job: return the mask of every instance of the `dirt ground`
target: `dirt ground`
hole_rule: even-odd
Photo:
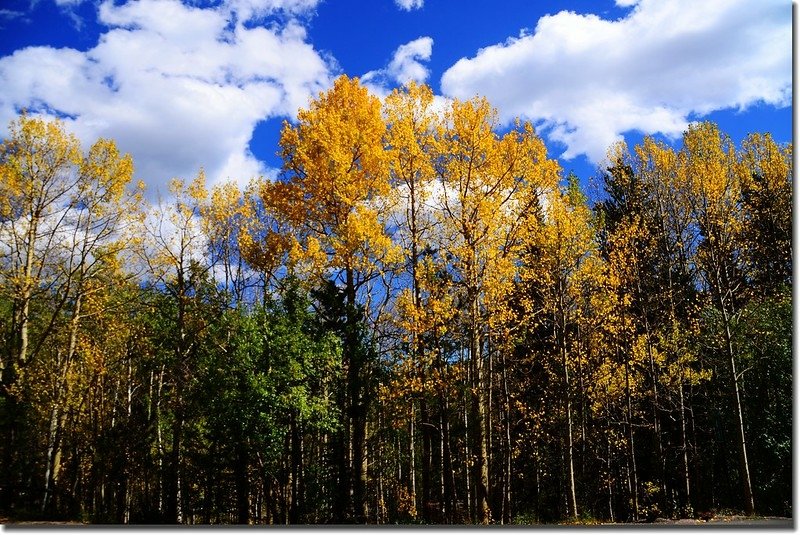
[[[732,515],[724,515],[720,516],[715,516],[707,520],[697,519],[683,519],[675,520],[659,518],[651,523],[636,524],[637,527],[645,528],[650,526],[655,527],[689,526],[694,527],[706,526],[723,527],[728,526],[740,528],[741,527],[751,527],[755,529],[767,528],[776,529],[794,529],[794,523],[792,518],[782,517],[751,517]],[[604,525],[610,525],[629,526],[632,524],[601,524]]]
[[[5,516],[0,515],[0,523],[6,527],[17,526],[35,527],[36,526],[75,526],[86,525],[76,521],[58,521],[40,520],[42,521],[31,520],[17,521]]]

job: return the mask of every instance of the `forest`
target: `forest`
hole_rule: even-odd
[[[84,148],[65,123],[22,112],[9,126],[0,153],[0,510],[17,518],[75,519],[91,523],[204,524],[535,524],[649,521],[658,518],[692,518],[712,510],[747,514],[792,516],[792,146],[776,143],[768,133],[751,133],[738,144],[711,122],[693,123],[673,145],[649,136],[632,148],[621,142],[609,148],[607,167],[582,180],[561,168],[528,122],[504,126],[486,98],[439,102],[427,86],[410,83],[380,101],[355,78],[342,77],[283,126],[278,149],[283,165],[278,177],[207,185],[204,173],[169,181],[169,193],[159,197],[135,180],[134,161],[107,138]]]

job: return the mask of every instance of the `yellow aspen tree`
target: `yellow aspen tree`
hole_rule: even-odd
[[[255,213],[257,209],[254,199],[257,189],[256,181],[242,191],[235,182],[229,181],[213,186],[206,197],[198,199],[202,230],[207,242],[208,261],[218,283],[225,292],[225,297],[229,306],[236,307],[242,306],[247,292],[253,285],[247,263],[247,253],[257,264],[257,255],[252,250],[254,242],[251,234],[256,223]]]
[[[425,350],[422,343],[422,329],[418,318],[423,312],[423,299],[420,286],[420,266],[424,251],[428,248],[433,223],[431,211],[427,204],[431,194],[435,176],[431,159],[431,150],[437,117],[433,110],[433,94],[430,87],[412,82],[402,88],[396,89],[385,99],[384,112],[388,126],[386,142],[392,183],[396,195],[398,227],[395,237],[400,241],[404,255],[405,270],[410,277],[410,286],[401,293],[398,300],[401,325],[409,334],[409,360],[407,364],[409,377],[425,383],[432,353]],[[432,430],[427,426],[422,426],[422,501],[425,505],[431,501],[431,456]],[[410,499],[416,503],[416,419],[413,413],[409,421],[409,449],[410,455],[409,488]],[[427,423],[429,419],[426,395],[419,395],[419,420]],[[414,399],[411,399],[412,413],[416,412]]]
[[[39,368],[40,385],[49,385],[47,394],[31,384],[26,394],[34,404],[48,399],[47,431],[42,509],[48,508],[52,490],[57,483],[61,465],[61,439],[64,434],[65,410],[75,358],[83,305],[93,286],[92,281],[102,277],[109,267],[117,265],[119,256],[131,240],[130,226],[136,219],[141,192],[129,189],[134,167],[130,156],[120,154],[113,141],[100,139],[83,155],[77,138],[67,133],[61,121],[48,121],[24,115],[10,124],[10,135],[0,147],[0,171],[2,175],[0,232],[3,236],[2,275],[13,306],[12,329],[12,349],[9,360],[2,363],[4,395],[16,396],[14,386],[18,374],[31,366]],[[30,338],[30,306],[36,299],[48,301],[47,312],[38,316],[36,337]],[[66,348],[51,351],[53,338],[61,331],[66,338]],[[67,318],[65,327],[59,320]],[[42,361],[46,354],[53,358]]]
[[[262,297],[262,303],[266,303],[271,285],[278,282],[279,271],[287,267],[295,269],[299,266],[288,266],[288,255],[295,245],[295,251],[299,245],[290,215],[294,209],[293,198],[296,189],[288,183],[259,179],[251,182],[244,193],[242,212],[241,228],[238,233],[238,247],[247,264],[259,274]],[[321,270],[313,262],[309,264],[311,273],[317,273]],[[319,259],[314,254],[311,259]]]
[[[296,126],[285,122],[280,141],[284,171],[289,180],[283,190],[289,202],[284,203],[288,218],[298,230],[298,245],[293,252],[294,260],[310,260],[318,275],[341,285],[347,310],[343,357],[347,378],[348,423],[346,433],[345,459],[340,459],[343,477],[349,482],[353,515],[358,522],[365,522],[368,516],[366,490],[367,483],[366,420],[367,402],[364,385],[368,377],[368,362],[361,362],[357,334],[359,290],[381,273],[382,267],[397,262],[398,253],[386,230],[385,211],[380,210],[382,198],[390,193],[388,159],[384,144],[386,126],[381,113],[381,103],[356,79],[340,76],[329,90],[310,102],[310,107],[299,111]]]
[[[678,418],[680,425],[682,469],[682,514],[690,516],[694,513],[689,464],[690,443],[687,433],[687,414],[690,410],[685,388],[706,377],[705,373],[697,368],[697,356],[687,347],[693,331],[690,319],[695,310],[691,309],[694,273],[691,260],[696,252],[697,240],[685,174],[678,172],[678,154],[673,148],[646,135],[641,144],[636,146],[630,160],[633,175],[631,181],[640,185],[642,198],[637,223],[647,234],[647,247],[633,245],[632,252],[646,258],[639,262],[649,262],[651,277],[655,277],[658,284],[643,291],[640,287],[648,281],[644,271],[635,279],[639,295],[648,294],[654,301],[651,310],[642,310],[647,338],[648,358],[651,370],[656,433],[661,432],[657,413],[659,406],[659,387],[664,388],[664,395],[678,395]],[[652,314],[660,324],[651,326],[646,320]],[[664,452],[658,435],[659,452]],[[662,489],[666,497],[666,480]]]
[[[741,309],[741,296],[744,287],[742,257],[740,253],[740,243],[742,231],[741,198],[742,184],[740,166],[733,143],[711,123],[705,122],[690,127],[684,135],[678,170],[683,176],[689,192],[691,210],[702,237],[696,256],[703,285],[708,289],[713,305],[721,316],[724,353],[728,362],[733,393],[733,410],[737,424],[737,440],[745,510],[748,515],[753,515],[755,510],[747,451],[743,411],[740,392],[741,375],[737,368],[737,355],[733,340],[733,325]]]
[[[783,146],[776,143],[769,134],[752,134],[744,140],[740,154],[741,161],[743,240],[747,277],[753,281],[756,292],[765,291],[772,293],[782,285],[792,285],[792,206],[793,148],[791,144]]]
[[[434,158],[440,189],[437,201],[441,221],[440,244],[443,255],[448,258],[454,282],[464,304],[464,318],[470,358],[473,431],[472,437],[476,507],[476,521],[485,524],[490,522],[492,517],[489,505],[489,470],[488,457],[490,425],[487,407],[489,382],[484,365],[486,358],[486,324],[488,296],[495,298],[510,291],[513,274],[511,258],[516,255],[520,244],[521,229],[530,210],[538,201],[539,194],[555,185],[558,168],[556,163],[547,159],[544,144],[534,133],[531,124],[518,124],[501,138],[495,131],[499,126],[496,112],[484,98],[464,102],[454,100],[445,113],[444,121],[437,131]]]
[[[51,238],[65,227],[67,214],[75,204],[74,194],[81,177],[74,170],[81,160],[80,144],[76,137],[66,132],[63,123],[23,115],[9,125],[9,135],[0,146],[0,220],[5,245],[2,252],[2,286],[13,304],[12,333],[12,352],[2,363],[3,393],[8,396],[17,375],[30,359],[30,308],[32,300],[50,285],[56,284],[59,271],[53,268],[55,251],[58,241]],[[46,338],[47,331],[40,338]]]
[[[626,372],[630,373],[630,367],[620,366],[620,339],[631,332],[631,323],[623,324],[621,313],[628,304],[625,293],[620,292],[621,281],[618,272],[611,267],[609,261],[604,261],[596,254],[588,259],[595,264],[594,269],[588,270],[587,278],[591,280],[591,287],[582,304],[582,320],[579,327],[585,340],[587,356],[591,367],[586,373],[588,385],[584,393],[590,414],[596,417],[601,426],[603,454],[605,461],[601,471],[602,479],[599,483],[606,487],[609,519],[619,518],[614,506],[616,459],[622,457],[630,464],[630,450],[627,429],[614,423],[628,419],[625,394],[630,392],[630,375],[627,376],[629,386],[626,390]],[[636,385],[640,382],[636,380],[632,383]]]
[[[144,224],[145,237],[141,253],[150,283],[162,289],[175,304],[174,328],[175,336],[170,342],[172,354],[168,380],[171,388],[170,407],[173,413],[170,448],[164,466],[164,519],[170,523],[181,523],[184,517],[181,507],[181,490],[186,488],[183,482],[183,458],[182,454],[186,413],[185,389],[193,374],[192,356],[212,318],[196,312],[195,290],[210,271],[210,267],[204,256],[207,250],[207,238],[203,232],[200,211],[202,200],[208,197],[204,172],[200,171],[193,181],[187,182],[178,178],[171,180],[169,186],[171,197],[168,201],[161,200],[146,217]]]
[[[626,436],[626,453],[629,466],[631,514],[631,520],[637,521],[641,512],[639,472],[637,466],[635,439],[633,430],[635,423],[634,402],[645,395],[643,373],[649,363],[653,368],[656,363],[649,327],[640,328],[636,305],[640,294],[638,286],[642,273],[638,255],[640,247],[646,246],[647,236],[639,218],[635,216],[620,223],[608,240],[607,276],[611,280],[608,289],[615,291],[613,313],[605,318],[612,335],[609,341],[614,352],[610,374],[618,386],[615,390],[623,410]]]
[[[653,233],[652,201],[647,188],[649,184],[635,168],[624,142],[612,147],[610,157],[613,164],[608,169],[604,184],[608,197],[600,206],[604,227],[604,248],[608,261],[608,269],[615,273],[618,283],[617,291],[626,304],[620,311],[631,327],[629,335],[618,340],[623,356],[627,356],[624,365],[626,384],[625,391],[626,417],[629,446],[633,444],[633,412],[630,380],[640,369],[649,371],[653,431],[656,457],[665,460],[663,448],[659,409],[659,363],[654,345],[656,339],[653,322],[657,320],[655,299],[659,292],[660,276],[658,260],[657,240]],[[634,517],[639,514],[638,485],[638,473],[634,468],[631,487],[637,492],[633,495]],[[667,496],[665,467],[663,463],[658,487],[662,500]],[[636,467],[634,447],[629,447],[628,457],[632,467]],[[648,495],[648,500],[657,502],[658,496]],[[641,354],[646,357],[640,362]]]
[[[59,302],[68,302],[68,339],[66,352],[58,353],[54,366],[58,377],[50,419],[45,481],[45,496],[42,507],[46,509],[51,489],[57,484],[60,467],[62,431],[66,414],[62,409],[63,400],[69,396],[68,374],[75,360],[81,320],[86,316],[82,308],[86,299],[98,290],[97,282],[118,270],[122,255],[126,254],[135,238],[134,228],[139,221],[141,196],[143,185],[141,181],[134,190],[129,187],[133,177],[133,162],[131,156],[121,154],[112,140],[100,139],[90,147],[77,170],[79,181],[72,195],[73,206],[65,218],[68,229],[61,241],[63,249],[61,253],[65,283],[58,288],[62,293]]]
[[[82,303],[80,329],[75,346],[74,358],[64,377],[55,378],[50,381],[64,380],[66,386],[60,405],[60,428],[57,437],[57,450],[52,462],[51,507],[57,511],[69,506],[62,497],[69,496],[76,481],[97,481],[100,488],[89,491],[98,494],[102,490],[120,506],[114,518],[115,522],[128,523],[138,474],[132,469],[115,470],[106,464],[110,458],[135,466],[141,459],[134,458],[137,440],[131,440],[130,427],[136,418],[134,408],[137,403],[137,393],[144,385],[140,374],[145,365],[132,348],[141,338],[142,326],[136,322],[132,313],[138,305],[132,299],[138,292],[137,282],[124,267],[124,263],[110,261],[103,271],[85,282],[86,293]],[[84,505],[86,514],[97,515],[104,505],[89,502]],[[69,344],[69,333],[59,333],[58,343],[61,348]],[[110,443],[106,442],[109,436],[121,437]],[[85,444],[95,444],[95,450],[87,450]],[[50,418],[52,409],[48,405],[46,417]],[[50,387],[55,392],[59,385]]]
[[[564,417],[566,421],[566,437],[569,514],[574,520],[578,515],[574,461],[574,410],[573,405],[574,373],[579,355],[576,350],[578,341],[574,338],[572,326],[580,322],[580,305],[584,298],[585,285],[583,281],[590,277],[592,270],[598,269],[591,213],[579,188],[576,177],[572,174],[566,190],[552,189],[544,196],[541,221],[533,225],[527,240],[528,253],[525,260],[525,269],[522,275],[523,284],[528,281],[542,289],[539,303],[529,301],[531,320],[550,326],[552,333],[552,346],[556,350],[563,386]]]

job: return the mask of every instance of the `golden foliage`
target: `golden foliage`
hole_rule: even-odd
[[[385,223],[376,203],[390,191],[388,176],[388,158],[383,144],[386,127],[382,117],[380,101],[355,79],[342,76],[336,80],[333,87],[311,102],[310,108],[299,111],[296,127],[285,122],[280,141],[285,170],[291,177],[289,183],[262,188],[262,197],[280,221],[287,221],[296,229],[299,239],[290,256],[293,262],[299,264],[306,261],[312,269],[341,269],[368,271],[379,263],[390,264],[398,259],[398,252],[385,230]],[[322,255],[328,257],[322,263]]]

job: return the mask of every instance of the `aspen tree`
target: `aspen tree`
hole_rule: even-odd
[[[370,363],[365,361],[358,347],[359,291],[371,279],[378,276],[383,265],[390,265],[398,260],[398,253],[385,229],[385,214],[379,209],[381,198],[389,193],[388,160],[384,145],[386,126],[381,113],[380,101],[369,93],[358,80],[342,76],[335,81],[333,87],[312,100],[308,109],[299,110],[297,125],[284,124],[280,140],[287,182],[284,188],[286,216],[299,231],[300,240],[292,253],[294,261],[307,261],[315,269],[317,276],[334,280],[341,284],[347,309],[343,357],[347,380],[348,421],[342,474],[349,483],[350,506],[357,522],[365,522],[368,517],[366,489],[367,481],[366,419],[369,400],[366,396],[365,385],[369,377]]]
[[[544,144],[534,133],[531,124],[516,124],[513,130],[501,137],[495,133],[498,126],[497,113],[485,99],[476,98],[467,102],[453,101],[445,114],[444,124],[438,128],[434,157],[436,173],[441,183],[441,193],[438,200],[442,231],[442,251],[448,258],[455,283],[464,305],[464,318],[470,367],[473,425],[471,432],[475,460],[474,473],[477,523],[489,523],[492,517],[489,505],[489,473],[488,456],[489,432],[488,393],[491,383],[485,369],[487,314],[489,301],[510,292],[513,279],[513,261],[521,244],[521,232],[530,209],[536,205],[542,192],[554,186],[558,169],[557,163],[547,159]]]
[[[574,354],[578,342],[573,338],[574,326],[580,319],[580,305],[583,289],[581,280],[592,276],[590,272],[597,269],[596,250],[590,212],[573,174],[565,190],[556,189],[549,192],[544,202],[542,221],[532,229],[528,243],[529,251],[533,253],[526,257],[523,280],[532,279],[542,290],[542,301],[538,303],[531,301],[528,306],[536,307],[528,312],[534,320],[550,326],[552,330],[552,346],[557,353],[556,357],[561,373],[566,440],[567,472],[569,499],[569,514],[574,520],[578,515],[574,460],[574,375],[575,364],[580,355]]]
[[[704,285],[708,288],[712,300],[722,319],[723,349],[728,362],[733,394],[733,407],[737,428],[737,442],[739,453],[740,474],[746,514],[753,515],[755,510],[747,451],[747,444],[741,395],[742,376],[737,367],[737,354],[733,338],[733,328],[742,305],[741,300],[744,284],[739,243],[742,230],[741,205],[741,175],[735,149],[730,139],[720,133],[717,127],[709,122],[691,126],[683,137],[684,145],[680,154],[679,172],[684,175],[689,192],[692,212],[702,237],[697,253],[697,260]]]
[[[45,496],[42,506],[46,510],[51,489],[56,486],[60,470],[61,444],[65,415],[61,401],[69,396],[68,374],[75,361],[81,320],[85,315],[82,308],[86,299],[99,290],[97,282],[116,272],[121,258],[135,239],[134,227],[139,221],[142,184],[138,184],[138,191],[128,189],[134,173],[131,155],[121,155],[113,141],[101,139],[92,145],[77,170],[80,181],[72,195],[74,206],[65,219],[70,234],[62,246],[64,250],[61,255],[66,282],[62,299],[70,302],[67,349],[56,363],[59,378],[51,414],[45,480]],[[96,306],[93,314],[99,313]]]
[[[75,205],[74,194],[82,177],[74,170],[83,157],[76,137],[66,132],[63,124],[58,121],[48,121],[24,115],[9,125],[10,134],[0,146],[0,166],[2,201],[0,205],[0,218],[7,246],[3,251],[3,287],[13,302],[12,337],[13,348],[8,359],[2,362],[3,392],[7,397],[19,371],[26,366],[31,357],[30,338],[30,308],[32,299],[45,287],[58,283],[58,270],[53,269],[58,242],[54,236],[66,226],[67,215]]]
[[[1,274],[13,305],[11,332],[12,348],[8,358],[1,362],[3,395],[15,398],[19,393],[15,388],[17,376],[32,365],[51,388],[51,394],[32,391],[32,401],[49,400],[42,510],[48,509],[53,488],[57,485],[61,469],[62,447],[66,414],[65,410],[75,363],[83,303],[106,271],[117,264],[118,256],[132,239],[128,227],[135,221],[141,192],[128,189],[134,171],[130,156],[120,154],[113,141],[100,139],[83,155],[78,139],[66,132],[62,123],[24,116],[10,124],[10,134],[0,147],[0,173],[3,179],[0,188],[0,229],[4,242]],[[65,331],[67,348],[55,352],[54,361],[40,362],[59,330],[62,315],[69,317]],[[41,327],[31,339],[31,305],[36,299],[52,301],[37,322]]]
[[[665,395],[678,395],[678,418],[680,425],[681,472],[683,501],[682,513],[691,516],[694,511],[689,461],[690,449],[687,414],[692,411],[687,389],[706,378],[706,372],[698,369],[697,357],[687,343],[696,333],[691,318],[693,314],[692,301],[695,291],[693,285],[694,270],[691,262],[696,252],[697,242],[685,176],[677,171],[678,155],[674,149],[646,136],[642,143],[636,146],[633,158],[634,173],[643,190],[644,202],[640,220],[646,228],[649,239],[648,248],[652,272],[658,284],[652,285],[645,293],[650,295],[657,309],[649,311],[657,324],[652,326],[657,340],[650,338],[648,348],[650,360],[655,361],[652,355],[663,356],[663,362],[650,368],[661,367],[661,377],[653,386],[654,411],[660,408],[656,405],[659,382],[666,391]],[[639,277],[637,284],[643,284]]]
[[[167,201],[161,200],[145,221],[145,242],[141,253],[151,284],[161,288],[174,305],[174,316],[167,319],[174,325],[174,338],[169,341],[171,352],[166,380],[170,388],[170,409],[172,413],[171,442],[163,468],[164,494],[162,515],[166,523],[182,523],[185,519],[184,503],[187,484],[183,475],[184,461],[184,436],[188,403],[186,391],[194,372],[193,362],[204,333],[214,318],[199,309],[198,288],[209,273],[210,267],[203,257],[207,244],[200,217],[200,207],[207,194],[205,174],[202,169],[191,182],[176,177],[169,183],[171,198]]]
[[[793,150],[792,145],[782,146],[776,143],[769,134],[752,134],[744,140],[740,153],[741,165],[740,169],[742,186],[742,235],[746,274],[755,287],[755,293],[762,289],[773,294],[778,287],[792,282],[792,204]]]
[[[396,89],[385,99],[384,110],[388,127],[386,140],[392,181],[398,204],[399,231],[396,235],[403,245],[406,269],[410,278],[410,289],[399,296],[404,325],[409,332],[409,372],[415,380],[418,376],[422,383],[426,383],[430,365],[430,352],[422,343],[424,332],[418,319],[423,312],[424,306],[420,283],[421,264],[425,251],[429,249],[433,223],[431,211],[428,206],[434,179],[431,151],[437,118],[433,110],[433,92],[426,86],[411,82],[402,89]],[[423,515],[428,515],[427,504],[431,502],[432,478],[431,452],[433,440],[427,396],[423,393],[419,398],[419,416],[423,441],[422,454],[422,491]],[[415,420],[413,413],[409,423],[409,442],[410,460],[409,481],[411,499],[416,503]],[[412,397],[412,412],[415,404]]]

